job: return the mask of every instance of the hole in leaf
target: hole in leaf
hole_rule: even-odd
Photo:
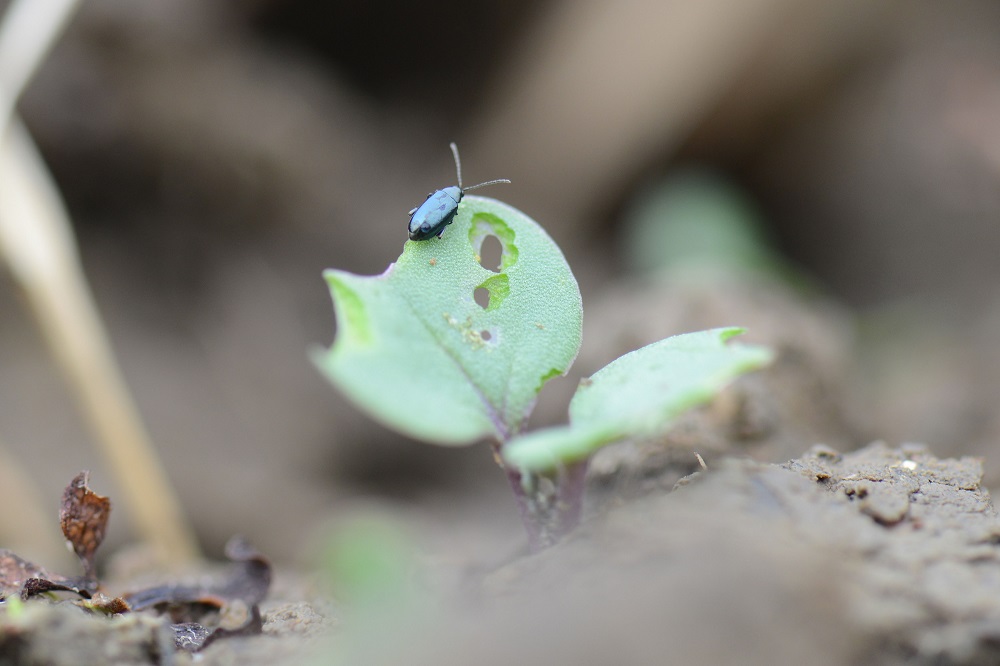
[[[492,339],[492,335],[489,331],[484,329],[480,332],[480,336],[484,341],[488,341]]]
[[[507,274],[499,273],[488,278],[474,291],[474,298],[476,303],[488,311],[494,310],[500,307],[510,293],[509,279]],[[486,297],[480,297],[480,290],[486,291]]]
[[[474,291],[474,300],[481,308],[485,309],[488,307],[490,300],[490,291],[484,287],[477,287]]]
[[[480,250],[480,263],[482,267],[495,273],[499,273],[501,268],[501,260],[503,248],[501,241],[494,235],[487,235],[483,241]]]
[[[515,265],[518,259],[518,249],[514,242],[516,235],[511,227],[498,216],[484,213],[479,213],[474,216],[469,233],[470,242],[477,255],[477,259],[484,268],[494,272],[500,272],[508,269]]]

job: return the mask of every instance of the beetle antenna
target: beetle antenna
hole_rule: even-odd
[[[462,188],[461,163],[458,149],[456,143],[450,142],[450,147],[453,154],[456,167],[456,169],[458,184],[460,191]]]
[[[512,182],[508,179],[498,179],[492,180],[485,182],[472,186],[463,189],[463,192],[465,192],[485,186],[500,183],[505,183],[509,184]]]
[[[462,186],[461,163],[459,153],[456,143],[452,142],[450,146],[455,161],[458,184],[459,189],[463,192],[479,188],[485,186],[500,183],[511,183],[510,179],[497,179],[481,183],[464,189]]]

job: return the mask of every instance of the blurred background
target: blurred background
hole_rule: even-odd
[[[1000,459],[1000,365],[994,344],[1000,329],[1000,5],[990,2],[816,0],[545,2],[265,0],[85,0],[17,106],[69,206],[85,270],[134,397],[199,535],[211,554],[237,531],[282,562],[300,560],[320,525],[359,503],[390,503],[449,543],[454,557],[509,556],[523,540],[509,493],[485,446],[454,450],[414,444],[366,420],[322,380],[306,352],[333,339],[335,324],[321,270],[332,267],[379,274],[403,249],[407,211],[456,178],[447,142],[461,146],[466,183],[509,177],[514,185],[492,192],[537,219],[562,247],[581,284],[586,316],[584,345],[574,377],[556,381],[538,422],[556,421],[578,379],[639,344],[708,325],[746,324],[750,337],[798,354],[788,386],[800,402],[772,411],[766,430],[785,432],[782,444],[749,451],[765,459],[788,459],[820,441],[846,450],[875,439],[927,442],[938,455],[976,454]],[[0,438],[52,515],[64,484],[80,469],[91,469],[94,488],[116,499],[116,488],[16,282],[0,271]],[[128,507],[118,502],[110,540],[129,541]],[[691,277],[716,261],[726,269],[703,279]]]

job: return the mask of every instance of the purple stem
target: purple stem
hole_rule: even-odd
[[[547,475],[533,475],[527,478],[517,469],[504,467],[518,506],[519,513],[528,534],[530,552],[538,552],[555,544],[575,528],[580,523],[588,460],[567,465]]]

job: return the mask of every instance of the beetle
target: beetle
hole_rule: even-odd
[[[459,204],[466,192],[485,186],[498,183],[511,183],[509,179],[496,179],[465,188],[462,187],[461,164],[458,150],[456,145],[453,141],[450,146],[455,161],[458,185],[444,188],[428,194],[427,199],[419,206],[409,211],[410,218],[408,226],[409,239],[415,241],[427,240],[435,236],[441,237],[446,226],[452,223],[457,213]]]

